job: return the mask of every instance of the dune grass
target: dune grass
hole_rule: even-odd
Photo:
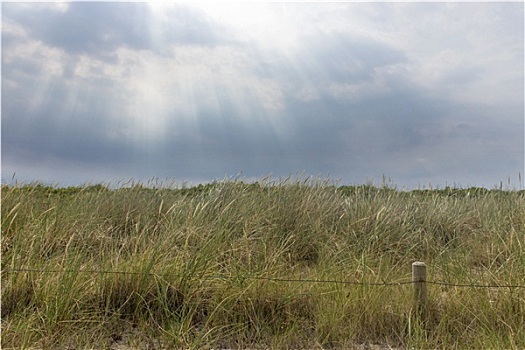
[[[423,319],[413,311],[411,284],[373,285],[409,281],[411,263],[418,260],[428,263],[428,280],[454,284],[525,285],[525,192],[475,189],[452,189],[405,192],[386,187],[363,186],[339,187],[326,180],[285,180],[274,182],[267,179],[253,185],[232,180],[183,189],[144,186],[140,184],[112,189],[99,185],[62,189],[35,184],[2,187],[2,283],[1,287],[2,349],[19,348],[184,348],[358,348],[366,343],[385,348],[448,349],[525,349],[525,288],[476,288],[429,285],[427,311]],[[357,282],[355,284],[317,283],[310,280]]]

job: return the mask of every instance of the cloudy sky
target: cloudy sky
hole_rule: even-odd
[[[186,4],[77,2],[65,3],[36,3],[2,2],[2,6],[1,167],[3,181],[34,181],[65,185],[159,178],[194,183],[240,176],[246,179],[294,176],[328,177],[344,184],[365,183],[368,178],[380,183],[383,174],[399,187],[438,186],[494,186],[509,179],[515,187],[522,187],[524,167],[524,3],[286,3]]]

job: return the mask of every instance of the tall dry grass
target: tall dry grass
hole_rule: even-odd
[[[364,343],[403,348],[497,348],[520,349],[525,347],[525,288],[473,288],[429,285],[428,317],[418,320],[412,309],[412,290],[409,284],[378,286],[371,283],[410,281],[410,264],[419,259],[429,265],[429,280],[465,284],[525,285],[525,196],[523,192],[474,189],[406,192],[371,186],[339,187],[327,180],[285,180],[274,182],[267,179],[256,184],[228,181],[184,189],[136,185],[111,190],[101,185],[62,189],[35,185],[2,187],[2,348],[173,348],[352,348]],[[351,281],[363,284],[296,282],[301,279]]]

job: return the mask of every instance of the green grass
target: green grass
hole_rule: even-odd
[[[135,185],[110,190],[103,185],[63,188],[49,187],[37,184],[1,187],[2,241],[2,331],[1,348],[114,348],[118,345],[133,348],[350,348],[365,344],[418,349],[525,349],[525,288],[467,288],[429,284],[426,317],[420,318],[413,310],[411,284],[379,286],[369,284],[410,281],[411,263],[417,260],[427,262],[429,280],[465,284],[525,285],[525,192],[477,189],[451,189],[404,192],[386,187],[362,186],[336,186],[326,180],[286,180],[276,182],[265,180],[255,184],[227,181],[181,189]],[[298,279],[352,281],[364,284],[346,284],[285,281]]]

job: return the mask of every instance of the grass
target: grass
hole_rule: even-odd
[[[325,180],[287,180],[276,182],[265,180],[251,185],[232,180],[182,189],[144,186],[140,184],[114,189],[101,185],[65,188],[48,187],[38,184],[2,187],[2,287],[2,349],[17,348],[252,348],[358,348],[369,343],[385,348],[450,349],[525,349],[525,288],[469,288],[429,284],[427,311],[423,319],[413,312],[411,284],[380,286],[369,284],[410,281],[410,264],[417,260],[427,262],[429,280],[460,284],[525,285],[525,192],[450,188],[440,190],[403,192],[387,187],[361,186],[336,186]],[[298,279],[352,281],[364,284],[321,283],[289,281]]]

